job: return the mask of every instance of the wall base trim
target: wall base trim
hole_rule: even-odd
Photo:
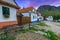
[[[4,28],[2,27],[9,25],[17,24],[17,21],[10,21],[6,22],[0,22],[0,28]]]

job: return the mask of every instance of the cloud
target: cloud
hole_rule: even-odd
[[[28,6],[38,7],[42,5],[59,5],[60,4],[60,0],[16,0],[17,4],[21,7],[30,7]]]
[[[58,1],[56,2],[49,5],[60,6],[60,1]]]

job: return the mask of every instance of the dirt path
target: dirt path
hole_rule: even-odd
[[[31,32],[26,32],[28,33],[23,33],[19,34],[16,36],[16,40],[49,40],[47,38],[39,34]]]
[[[49,25],[51,30],[58,34],[60,34],[60,23],[53,22],[43,21],[48,25]]]

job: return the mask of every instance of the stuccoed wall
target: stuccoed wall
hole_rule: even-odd
[[[10,17],[8,18],[4,18],[2,11],[2,6],[4,5],[0,5],[0,22],[12,21],[16,21],[16,9],[9,7],[8,7],[10,10]],[[7,7],[6,5],[5,7]]]

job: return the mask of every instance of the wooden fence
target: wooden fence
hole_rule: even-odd
[[[31,19],[30,17],[22,17],[22,24],[30,23]]]

